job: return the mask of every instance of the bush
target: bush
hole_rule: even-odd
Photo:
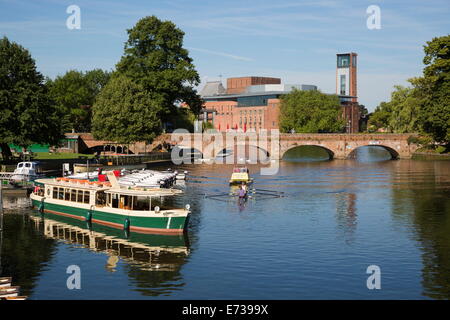
[[[432,144],[433,142],[432,138],[427,136],[409,136],[407,140],[408,144],[416,144],[420,145],[425,146]]]
[[[440,154],[445,152],[446,150],[447,149],[443,146],[439,146],[435,149],[436,153],[440,153]]]

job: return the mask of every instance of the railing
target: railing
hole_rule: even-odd
[[[154,152],[156,153],[144,154],[121,155],[107,156],[102,156],[101,161],[104,164],[112,163],[112,165],[126,165],[139,164],[148,162],[170,160],[171,158],[171,152]]]

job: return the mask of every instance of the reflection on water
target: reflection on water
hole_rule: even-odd
[[[367,162],[382,161],[391,160],[392,156],[384,147],[380,146],[364,146],[356,149],[352,152],[350,153],[349,158],[352,159],[356,160],[360,162]]]
[[[336,193],[336,217],[338,229],[343,235],[346,242],[350,244],[353,240],[354,235],[357,225],[356,200],[356,193]]]
[[[21,197],[4,195],[3,198],[3,207],[6,211],[11,210],[23,209],[28,208],[31,206],[31,199],[27,197]]]
[[[249,164],[250,174],[256,180],[252,186],[256,191],[271,190],[283,192],[284,198],[250,199],[241,207],[236,200],[219,201],[204,195],[230,193],[228,182],[234,165],[182,165],[177,169],[190,171],[180,203],[189,200],[193,211],[189,224],[188,241],[183,238],[147,238],[137,234],[126,235],[120,230],[98,227],[91,229],[82,222],[74,223],[46,215],[43,220],[28,209],[16,209],[14,213],[5,214],[1,268],[1,275],[11,275],[31,298],[94,299],[166,298],[183,299],[442,299],[450,299],[450,163],[443,161],[385,160],[381,150],[370,148],[365,157],[343,161],[292,162],[282,161],[277,175],[264,176],[259,173],[260,166]],[[67,265],[78,264],[83,273],[82,291],[67,290],[65,286]],[[368,290],[366,268],[372,264],[380,265],[382,275],[382,290]]]
[[[177,236],[169,236],[136,234],[128,235],[124,232],[112,229],[106,227],[102,228],[95,226],[97,231],[91,229],[83,228],[74,224],[77,222],[68,223],[32,215],[30,217],[34,222],[37,229],[42,231],[47,238],[63,241],[70,244],[77,244],[81,247],[96,252],[101,252],[106,253],[109,257],[104,268],[109,271],[114,271],[120,259],[140,266],[140,269],[151,271],[176,271],[184,261],[185,257],[190,253],[187,244],[187,240],[183,235]],[[53,216],[54,219],[62,220],[57,216]]]
[[[301,162],[322,161],[326,161],[330,159],[330,154],[324,148],[317,146],[308,146],[304,146],[294,147],[286,152],[283,156],[283,160],[291,162]]]

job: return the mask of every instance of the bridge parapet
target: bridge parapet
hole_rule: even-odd
[[[246,132],[248,133],[218,133],[210,134],[194,133],[196,134],[185,133],[170,135],[168,142],[173,145],[177,145],[194,148],[203,153],[206,148],[210,148],[214,145],[222,145],[226,148],[236,145],[246,144],[260,147],[268,151],[272,159],[281,159],[286,152],[292,148],[309,145],[321,147],[327,150],[331,158],[338,159],[347,159],[351,153],[359,147],[368,146],[379,146],[384,148],[390,152],[393,158],[411,158],[412,154],[417,150],[418,145],[410,144],[408,140],[412,136],[417,136],[417,134],[342,134],[338,133],[312,134],[306,134],[298,133],[294,134],[264,135]]]

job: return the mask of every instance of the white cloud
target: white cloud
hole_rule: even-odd
[[[191,47],[187,47],[188,50],[196,51],[205,53],[210,54],[221,56],[237,60],[246,61],[253,61],[253,59],[246,57],[235,55],[223,52],[215,51],[207,49],[197,48]]]

